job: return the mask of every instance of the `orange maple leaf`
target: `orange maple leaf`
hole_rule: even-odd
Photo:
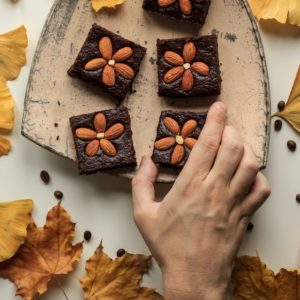
[[[17,287],[16,295],[22,297],[26,300],[32,300],[38,295],[45,293],[49,282],[53,279],[58,283],[57,275],[68,274],[73,270],[73,263],[79,260],[82,252],[82,242],[72,246],[71,242],[74,236],[75,230],[75,224],[71,222],[70,215],[63,209],[60,203],[48,212],[46,223],[43,228],[38,228],[33,221],[29,225],[27,230],[28,234],[24,244],[18,251],[14,257],[0,264],[0,277],[6,278],[15,283]]]
[[[117,299],[128,300],[161,300],[164,298],[153,289],[139,286],[144,274],[148,272],[151,266],[152,256],[147,256],[127,253],[120,257],[118,257],[114,260],[104,253],[102,244],[100,244],[94,254],[86,263],[87,277],[80,281],[84,291],[84,299],[93,300]]]

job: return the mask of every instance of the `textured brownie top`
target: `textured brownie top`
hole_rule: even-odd
[[[204,36],[196,38],[189,38],[157,40],[158,63],[159,90],[159,94],[162,95],[177,97],[187,96],[220,94],[221,88],[221,81],[219,63],[217,38],[214,34],[209,36]],[[188,44],[193,44],[195,48],[195,54],[189,64],[191,66],[190,70],[193,78],[193,84],[191,89],[185,92],[182,87],[183,73],[179,78],[167,84],[164,80],[165,74],[176,65],[170,63],[163,57],[168,50],[174,52],[184,59],[184,47]],[[209,68],[208,74],[197,73],[193,68],[193,63],[201,63],[205,65]]]
[[[182,168],[185,164],[188,158],[192,148],[199,136],[205,123],[207,113],[201,112],[185,112],[163,111],[160,116],[159,123],[157,129],[157,135],[155,143],[152,157],[155,162],[167,167],[178,168]],[[172,163],[172,156],[174,153],[176,147],[182,147],[184,153],[181,160],[177,158],[177,163],[175,164]],[[168,141],[169,145],[166,146],[166,143],[162,143],[164,138],[170,138],[174,139],[172,143],[170,139]],[[174,131],[177,125],[179,129],[179,132]],[[171,120],[169,119],[167,123],[165,118],[171,118]],[[175,121],[175,126],[172,122]],[[187,130],[187,125],[189,127]]]
[[[187,22],[203,25],[205,22],[208,11],[211,1],[212,0],[201,0],[203,1],[195,0],[187,0],[181,1],[186,3],[185,7],[190,7],[188,12],[183,9],[180,5],[180,1],[176,0],[169,2],[172,4],[165,6],[161,3],[164,1],[154,0],[144,0],[143,4],[143,8],[149,11],[161,14],[173,18]]]
[[[99,170],[112,169],[120,167],[131,166],[136,165],[135,151],[133,146],[132,137],[132,133],[130,125],[130,117],[127,108],[123,107],[120,108],[76,116],[70,118],[70,123],[74,139],[77,156],[79,171],[80,174],[88,174],[93,173]],[[109,140],[108,141],[112,144],[116,151],[116,155],[112,156],[100,146],[100,138]],[[82,128],[94,131],[96,134],[100,134],[98,138],[91,135],[87,138],[79,134],[77,130]],[[98,143],[98,150],[94,151],[91,156],[87,156],[87,147],[91,142]],[[95,122],[96,116],[105,120],[103,130],[97,129],[95,126]],[[110,131],[111,137],[105,137],[108,130],[112,131],[113,128],[114,137]],[[118,132],[117,132],[116,124],[120,125],[124,129]],[[104,136],[102,132],[105,132]]]
[[[96,24],[93,24],[87,38],[74,63],[68,71],[69,76],[77,77],[83,80],[93,82],[103,87],[108,92],[119,99],[124,99],[126,95],[131,89],[132,83],[139,70],[140,64],[146,52],[145,48],[134,43]],[[100,40],[106,36],[110,39],[112,47],[112,56],[119,50],[126,47],[132,48],[133,52],[131,56],[118,62],[125,64],[133,70],[135,76],[126,78],[115,71],[115,83],[113,86],[109,86],[103,83],[103,71],[106,66],[102,66],[94,70],[86,70],[85,67],[87,63],[96,58],[103,58],[103,53],[101,53],[99,45]],[[110,59],[106,59],[106,65],[108,65]],[[111,67],[116,70],[115,66]]]

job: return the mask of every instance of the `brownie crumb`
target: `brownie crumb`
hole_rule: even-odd
[[[117,252],[117,257],[121,257],[127,252],[125,250],[121,248],[121,250],[120,248]]]
[[[293,152],[296,150],[297,146],[296,142],[292,140],[290,140],[287,142],[287,146],[290,151]]]
[[[63,193],[60,191],[55,191],[54,194],[55,198],[59,200],[61,200],[63,197]]]
[[[48,184],[50,181],[50,177],[49,173],[45,170],[42,170],[40,173],[40,177],[42,181],[46,184]]]
[[[87,230],[87,231],[84,232],[84,238],[88,243],[90,241],[92,237],[92,233],[91,232]]]

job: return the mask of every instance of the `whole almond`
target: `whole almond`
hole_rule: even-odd
[[[76,137],[77,137],[83,140],[91,140],[96,138],[96,132],[93,130],[86,128],[79,128],[77,129],[76,129],[75,133]]]
[[[111,87],[115,85],[115,71],[111,66],[107,65],[104,68],[102,76],[102,82],[107,86]]]
[[[196,120],[191,119],[186,122],[185,123],[181,131],[181,135],[184,137],[186,137],[193,133],[197,127],[197,123],[198,124]]]
[[[173,137],[167,137],[156,141],[154,145],[155,149],[156,149],[161,151],[166,150],[170,148],[174,145],[175,145],[176,141],[177,140]]]
[[[85,154],[90,157],[92,157],[96,155],[99,150],[99,140],[94,140],[90,142],[85,149]]]
[[[172,65],[177,66],[183,65],[184,63],[184,61],[182,57],[178,54],[172,51],[166,51],[164,55],[164,59],[169,63]]]
[[[165,117],[163,122],[165,126],[166,126],[169,131],[176,135],[179,135],[180,133],[180,128],[177,122],[177,121],[170,117]]]
[[[101,133],[105,131],[106,127],[106,118],[104,114],[102,113],[97,113],[94,118],[94,126],[97,133]]]
[[[184,45],[183,53],[183,57],[185,61],[185,63],[191,63],[191,61],[195,58],[196,54],[196,48],[193,42],[189,42]]]
[[[109,140],[105,139],[101,139],[100,142],[100,146],[102,150],[106,155],[111,156],[115,156],[117,153],[117,151],[115,147]]]
[[[112,45],[111,41],[109,37],[103,37],[99,42],[99,50],[102,56],[107,60],[111,59],[112,57]]]
[[[183,14],[186,15],[190,15],[192,11],[192,4],[190,0],[180,0],[179,2],[180,8]]]
[[[114,62],[120,62],[124,61],[128,59],[133,55],[133,51],[132,48],[129,47],[125,47],[120,49],[113,55],[112,59],[116,61]]]
[[[177,66],[179,67],[174,67],[172,68],[165,74],[163,79],[166,84],[171,83],[175,81],[182,76],[183,72],[184,72],[184,68],[181,66]]]
[[[171,159],[171,163],[172,165],[176,165],[180,163],[184,158],[185,154],[185,150],[183,145],[176,145],[172,154]]]
[[[192,138],[186,138],[184,141],[185,145],[190,149],[192,149],[196,143],[197,141],[196,139]]]
[[[110,140],[118,138],[124,131],[125,129],[124,125],[120,123],[117,123],[110,127],[105,133],[105,138]]]
[[[191,70],[189,69],[190,70],[186,70],[183,75],[182,82],[182,87],[183,91],[188,92],[191,90],[192,90],[194,84],[194,80]]]
[[[177,0],[158,0],[158,5],[161,7],[166,7],[171,5]]]
[[[135,74],[132,68],[126,64],[120,63],[116,63],[115,65],[115,69],[117,73],[121,75],[123,77],[127,79],[133,79],[135,75]]]
[[[204,63],[200,62],[197,62],[193,63],[191,67],[193,71],[194,71],[201,75],[205,76],[209,75],[210,70],[209,66]]]
[[[92,71],[97,70],[105,66],[107,62],[106,61],[105,59],[101,58],[97,58],[90,60],[84,67],[84,69],[88,71]]]

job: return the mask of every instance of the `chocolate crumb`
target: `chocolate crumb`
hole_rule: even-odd
[[[121,250],[120,248],[117,252],[117,256],[119,257],[121,257],[127,252],[125,250],[121,248]]]
[[[60,137],[58,135],[56,138],[57,142],[58,141]]]
[[[63,197],[63,193],[60,191],[55,191],[54,194],[55,198],[59,200],[61,200]]]
[[[283,111],[285,107],[285,102],[283,101],[279,101],[277,107],[278,105],[278,110],[281,111]]]
[[[87,230],[87,231],[84,232],[84,238],[88,243],[90,241],[92,237],[92,233],[91,232]]]
[[[54,126],[57,127],[58,127],[58,123],[54,123]]]
[[[48,172],[46,170],[42,170],[40,173],[40,177],[42,181],[46,184],[48,184],[50,180],[50,176]]]
[[[278,119],[277,119],[274,124],[274,128],[276,131],[280,131],[282,127],[282,121]]]
[[[287,146],[290,151],[294,152],[296,150],[297,146],[296,142],[292,140],[290,140],[287,142]]]
[[[300,202],[300,194],[297,194],[296,196],[296,200],[299,204]]]

